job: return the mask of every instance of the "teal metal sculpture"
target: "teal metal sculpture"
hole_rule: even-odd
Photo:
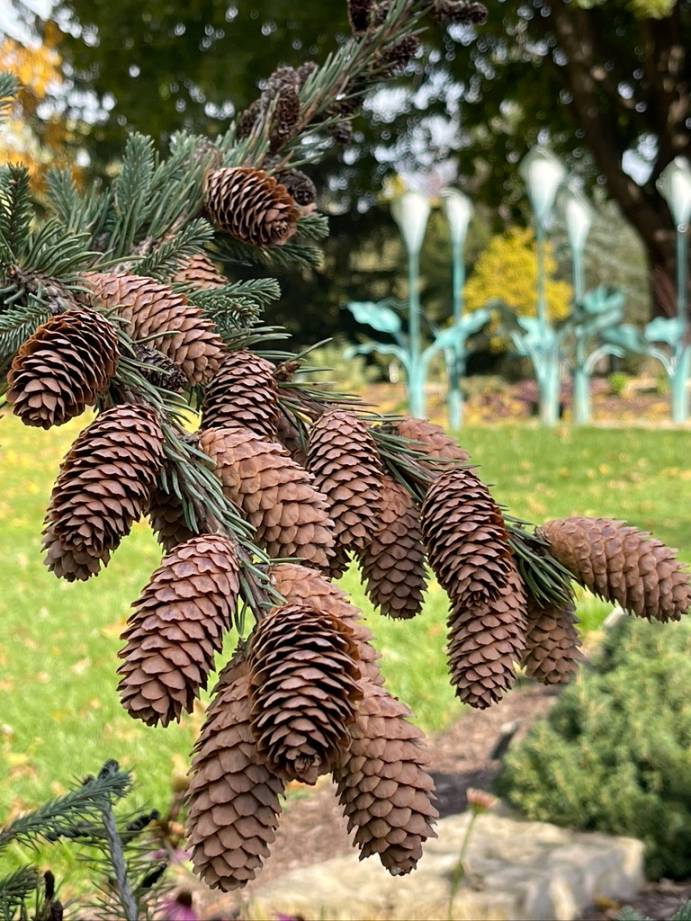
[[[461,330],[465,328],[467,335],[458,335],[454,349],[446,351],[449,384],[448,397],[448,410],[449,426],[452,432],[460,430],[463,420],[464,403],[461,381],[465,375],[467,358],[467,337],[482,327],[487,318],[482,319],[478,327],[464,325],[464,297],[465,275],[464,248],[468,227],[474,210],[468,197],[456,189],[448,189],[442,195],[444,209],[449,226],[452,257],[452,297],[454,326]]]

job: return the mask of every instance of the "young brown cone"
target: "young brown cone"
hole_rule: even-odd
[[[315,570],[299,564],[283,563],[271,566],[270,573],[271,581],[278,592],[292,605],[310,606],[331,615],[348,626],[352,631],[357,647],[357,656],[362,675],[375,683],[381,683],[382,679],[377,663],[379,656],[372,644],[372,636],[362,619],[360,611],[350,603],[346,595],[341,589]]]
[[[515,682],[514,663],[521,661],[525,647],[527,626],[526,617],[526,594],[518,571],[513,566],[507,583],[495,599],[468,606],[455,603],[449,616],[447,652],[451,682],[462,701],[477,709],[484,709],[499,701]]]
[[[107,563],[111,551],[115,549],[137,519],[145,513],[163,458],[163,435],[154,409],[138,404],[125,404],[107,410],[81,433],[64,459],[52,495],[45,522],[44,542],[47,552],[46,563],[56,574],[69,580],[86,579]]]
[[[172,278],[173,282],[193,285],[198,288],[209,289],[220,287],[229,283],[228,278],[221,274],[212,260],[203,253],[198,253],[183,260]]]
[[[212,322],[204,317],[200,309],[189,303],[185,297],[171,288],[147,277],[129,274],[91,273],[84,276],[84,281],[90,288],[97,302],[108,308],[113,308],[128,322],[132,335],[137,339],[146,339],[149,346],[155,348],[179,366],[191,384],[205,383],[214,376],[225,353],[225,347]]]
[[[553,556],[572,572],[575,580],[597,595],[640,617],[662,621],[678,620],[691,608],[691,580],[688,571],[678,559],[674,551],[652,536],[622,522],[610,519],[573,517],[551,521],[541,527],[539,532],[549,542]]]
[[[265,171],[248,167],[234,167],[213,170],[208,173],[205,184],[205,204],[207,213],[212,223],[220,230],[245,243],[260,246],[284,245],[296,232],[299,210],[286,188]]]
[[[328,516],[325,499],[315,488],[310,475],[293,461],[278,444],[267,441],[243,426],[235,425],[222,429],[210,429],[200,434],[199,447],[213,460],[226,497],[238,506],[255,531],[256,539],[272,558],[294,557],[324,568],[328,566],[333,546],[333,524]]]
[[[8,376],[7,401],[24,424],[46,429],[54,425],[60,425],[81,414],[87,406],[94,405],[98,396],[106,387],[115,370],[119,355],[116,330],[108,320],[92,310],[73,309],[52,317],[45,323],[24,343],[13,360]]]
[[[420,612],[427,580],[425,568],[425,557],[420,523],[417,510],[408,492],[388,475],[384,477],[383,494],[383,506],[380,518],[380,525],[368,545],[359,554],[360,567],[366,583],[366,591],[371,601],[384,614],[394,618],[412,618]]]
[[[422,527],[430,564],[441,585],[445,588],[455,605],[463,609],[476,606],[499,597],[513,570],[513,562],[508,536],[501,512],[486,487],[471,469],[457,468],[441,474],[428,490],[422,508]]]
[[[153,531],[160,545],[168,552],[180,544],[194,537],[195,533],[190,529],[185,519],[183,508],[181,502],[175,495],[167,493],[160,487],[156,487],[151,494],[148,509],[149,520]]]
[[[187,797],[188,806],[187,831],[195,871],[209,887],[228,891],[242,887],[255,876],[269,853],[269,847],[275,837],[284,785],[268,768],[258,752],[250,724],[251,717],[248,667],[244,660],[236,658],[222,671],[195,748]]]
[[[276,438],[278,419],[278,393],[273,364],[248,350],[238,350],[227,355],[217,373],[205,390],[202,411],[202,428],[224,428],[229,425],[240,424],[262,436],[271,440]]]
[[[434,806],[434,784],[427,770],[427,761],[421,732],[407,721],[408,710],[383,688],[365,680],[361,683],[363,694],[356,720],[351,729],[352,740],[348,751],[334,773],[340,802],[343,807],[350,831],[356,830],[354,841],[360,851],[361,860],[377,853],[384,867],[393,875],[402,875],[413,871],[422,855],[422,845],[427,838],[436,836],[433,827],[438,814]]]
[[[412,446],[417,450],[428,453],[432,458],[464,464],[469,463],[469,454],[440,427],[424,419],[406,418],[397,423],[397,433],[402,437],[416,443]],[[439,472],[444,472],[445,467],[439,466]],[[424,458],[420,462],[424,464]]]
[[[373,0],[348,0],[348,15],[351,28],[354,34],[358,35],[367,31],[370,25],[370,16]]]
[[[526,647],[523,662],[527,675],[546,685],[561,685],[566,684],[573,679],[583,658],[580,649],[581,643],[576,625],[575,606],[573,601],[561,607],[552,605],[544,607],[529,596],[527,610],[527,624]]]
[[[289,418],[279,409],[277,420],[277,432],[276,436],[279,443],[283,446],[294,461],[300,466],[305,467],[307,462],[307,458],[306,447],[297,428]]]
[[[455,23],[467,25],[477,25],[482,24],[487,20],[488,12],[486,6],[482,3],[471,0],[434,0],[434,15],[441,23]]]
[[[265,756],[271,769],[286,780],[296,780],[311,784],[332,768],[349,740],[349,725],[354,720],[357,700],[361,697],[358,685],[360,672],[357,661],[357,646],[350,628],[333,616],[307,605],[286,605],[275,609],[259,623],[253,635],[248,656],[252,705],[252,726],[260,753]]]
[[[352,413],[342,410],[331,410],[322,414],[311,428],[308,448],[307,469],[313,475],[316,488],[326,497],[330,516],[334,522],[335,543],[340,553],[340,568],[347,564],[345,552],[363,550],[369,543],[378,527],[383,506],[383,467],[374,441],[366,425]]]
[[[131,716],[150,725],[165,725],[191,710],[198,691],[206,688],[208,676],[213,667],[214,653],[221,650],[224,633],[230,628],[239,593],[239,565],[234,544],[226,537],[219,535],[205,535],[192,538],[167,555],[152,576],[134,605],[134,609],[122,638],[126,642],[119,655],[123,662],[118,671],[121,676],[119,691],[122,703]]]

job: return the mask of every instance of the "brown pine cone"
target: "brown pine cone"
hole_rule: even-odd
[[[250,726],[249,676],[246,662],[236,656],[221,674],[195,748],[187,797],[188,806],[187,831],[195,871],[209,887],[228,891],[242,887],[255,876],[269,853],[269,847],[275,837],[284,785],[268,768],[258,752]]]
[[[259,98],[253,101],[248,107],[239,114],[237,121],[237,136],[240,141],[249,136],[252,132],[262,113],[262,100]]]
[[[187,387],[187,380],[180,367],[164,355],[158,350],[142,344],[137,344],[135,348],[136,359],[145,367],[140,368],[143,377],[155,386],[178,394]]]
[[[572,573],[576,581],[597,595],[640,617],[662,621],[679,620],[691,607],[691,581],[688,570],[678,559],[674,551],[652,536],[620,521],[603,518],[573,517],[551,521],[541,527],[538,532],[549,542],[553,556]]]
[[[202,429],[223,428],[229,425],[239,424],[271,440],[276,438],[278,419],[278,389],[274,374],[274,364],[245,349],[228,353],[216,375],[205,389],[202,410]]]
[[[284,245],[296,232],[299,213],[295,203],[286,189],[265,171],[246,167],[234,167],[210,171],[205,181],[205,196],[206,210],[210,220],[218,229],[245,243],[260,246]]]
[[[155,411],[144,405],[126,404],[111,408],[102,414],[81,433],[64,459],[52,495],[45,522],[44,545],[47,551],[46,565],[58,575],[68,579],[85,579],[98,571],[98,560],[105,566],[111,551],[115,549],[137,519],[145,512],[163,460],[163,436]]]
[[[470,608],[499,597],[514,567],[509,538],[501,511],[486,487],[471,469],[457,468],[448,471],[437,478],[428,491],[422,507],[422,527],[430,564],[440,583],[446,590],[457,607]]]
[[[316,206],[317,190],[315,185],[311,178],[301,171],[296,169],[282,171],[276,175],[277,181],[284,186],[296,203],[304,212],[313,210]]]
[[[376,67],[384,77],[391,77],[402,73],[408,65],[417,55],[421,47],[420,40],[414,35],[406,35],[390,46],[377,53],[375,60]]]
[[[165,491],[158,485],[153,491],[149,501],[148,514],[151,527],[159,543],[167,552],[196,536],[187,523],[181,501],[173,494]]]
[[[352,32],[356,35],[362,34],[367,31],[370,25],[370,16],[373,0],[348,0],[348,16]]]
[[[297,564],[282,563],[271,566],[270,573],[271,581],[276,589],[286,600],[289,605],[310,606],[331,615],[348,626],[352,631],[357,647],[359,664],[363,676],[376,683],[382,683],[382,678],[377,663],[379,656],[372,644],[372,636],[362,619],[360,611],[350,603],[345,593],[316,570]]]
[[[449,616],[447,651],[451,681],[460,700],[477,709],[484,709],[499,701],[515,682],[514,663],[521,661],[525,648],[527,626],[526,617],[526,593],[521,579],[514,566],[506,585],[497,598],[471,606],[455,604]]]
[[[123,706],[133,717],[151,725],[166,725],[173,720],[178,720],[183,712],[191,712],[198,690],[206,688],[208,676],[213,668],[214,653],[221,651],[225,632],[230,629],[239,594],[239,567],[236,549],[231,540],[221,535],[204,535],[192,538],[169,553],[152,576],[134,605],[134,609],[122,638],[126,645],[118,653],[123,662],[118,671],[122,677],[118,688]]]
[[[438,814],[434,804],[434,784],[427,770],[427,760],[421,732],[407,721],[408,710],[382,687],[366,681],[361,684],[364,695],[351,731],[352,740],[349,750],[334,773],[340,802],[348,822],[349,831],[356,829],[354,841],[360,851],[361,860],[377,853],[385,868],[393,875],[407,874],[414,869],[422,855],[422,845],[427,838],[436,836],[433,826]]]
[[[229,281],[217,268],[214,262],[203,253],[198,253],[183,260],[171,280],[183,284],[189,284],[202,289],[211,289],[227,285]]]
[[[298,429],[279,407],[279,411],[277,419],[277,431],[276,436],[279,443],[283,446],[294,461],[300,466],[305,467],[307,462],[307,449],[306,444]]]
[[[528,595],[526,648],[523,663],[527,674],[545,685],[561,685],[569,683],[574,677],[583,658],[580,648],[581,643],[576,625],[575,606],[573,600],[563,607],[539,605],[532,597]]]
[[[21,347],[14,358],[8,376],[7,401],[24,424],[46,429],[54,425],[60,425],[81,414],[87,406],[94,405],[99,394],[104,391],[115,370],[119,356],[119,350],[116,330],[106,318],[93,311],[81,309],[73,309],[52,317],[38,329]]]
[[[466,0],[434,0],[434,15],[441,23],[451,23],[467,25],[474,25],[483,24],[487,19],[487,9],[483,3]]]
[[[327,567],[333,548],[333,523],[328,515],[325,498],[317,491],[309,474],[292,461],[279,445],[263,439],[243,426],[236,425],[221,429],[209,429],[200,436],[199,447],[212,458],[227,498],[238,506],[251,525],[256,529],[256,539],[272,558],[294,557],[321,567]]]
[[[383,506],[383,468],[376,445],[366,424],[349,411],[331,410],[322,414],[310,430],[308,450],[307,469],[313,475],[316,488],[326,497],[330,516],[333,520],[336,546],[339,551],[362,550],[367,546],[378,527]],[[341,563],[345,560],[345,554],[340,553]]]
[[[394,618],[412,618],[421,611],[426,582],[425,559],[421,528],[417,510],[411,497],[402,486],[386,474],[384,478],[383,501],[379,527],[368,546],[358,556],[368,596],[372,602],[382,613]]]
[[[413,442],[413,449],[429,454],[431,462],[430,469],[435,470],[433,460],[441,460],[465,464],[469,463],[469,454],[455,440],[445,433],[442,428],[426,420],[406,418],[397,423],[396,427],[398,435]],[[445,466],[439,466],[435,471],[444,472]],[[424,459],[420,459],[420,463],[424,463]]]
[[[295,780],[311,784],[333,767],[349,741],[349,726],[355,718],[356,702],[362,697],[358,685],[360,676],[355,639],[351,629],[334,617],[311,606],[290,604],[275,609],[260,621],[253,634],[248,655],[252,704],[252,726],[259,752],[264,755],[270,768],[285,780]]]
[[[271,151],[276,151],[289,139],[293,136],[300,118],[301,110],[296,73],[295,78],[295,84],[282,86],[278,92],[273,113],[271,137]]]
[[[179,366],[191,384],[206,383],[215,374],[225,353],[225,347],[212,322],[204,317],[200,309],[188,302],[186,298],[169,287],[147,277],[128,274],[90,273],[82,277],[96,300],[106,308],[114,308],[128,323],[134,339],[147,339],[146,344],[161,352]]]

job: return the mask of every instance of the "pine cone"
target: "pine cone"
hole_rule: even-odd
[[[459,608],[470,608],[499,597],[513,570],[513,562],[508,536],[501,512],[486,487],[471,469],[455,468],[439,476],[429,489],[422,507],[422,527],[430,564],[440,583]]]
[[[286,188],[288,192],[294,200],[303,210],[303,212],[312,210],[316,206],[317,190],[315,185],[311,178],[301,171],[296,169],[282,171],[276,175],[276,180]]]
[[[524,651],[527,627],[526,616],[526,597],[521,578],[514,566],[506,585],[497,598],[471,606],[455,604],[449,616],[447,650],[451,683],[455,686],[457,695],[462,701],[477,709],[485,709],[501,699],[515,682],[514,662],[520,662]]]
[[[203,253],[198,253],[183,260],[171,280],[183,284],[189,284],[202,289],[211,289],[227,285],[230,280],[220,273],[212,260]]]
[[[298,429],[279,407],[279,411],[277,419],[277,439],[294,461],[300,466],[305,467],[307,462],[307,456],[306,445]]]
[[[46,516],[44,542],[47,552],[46,565],[58,575],[68,579],[85,579],[99,571],[98,560],[105,566],[111,551],[115,549],[134,523],[146,510],[163,458],[163,436],[154,410],[144,405],[126,404],[107,410],[81,433],[63,461]]]
[[[441,23],[471,24],[475,25],[484,23],[487,19],[487,10],[483,3],[477,2],[468,2],[468,0],[434,0],[434,15]]]
[[[376,445],[366,425],[352,413],[342,410],[331,410],[324,413],[311,428],[308,448],[307,469],[313,475],[316,488],[326,497],[330,516],[333,520],[336,545],[339,551],[362,550],[367,546],[378,527],[383,505],[383,469]]]
[[[215,374],[225,353],[225,347],[212,322],[204,317],[200,309],[193,305],[182,295],[148,277],[126,274],[103,274],[91,273],[82,277],[98,302],[108,308],[114,308],[129,324],[131,333],[135,339],[147,339],[146,344],[161,352],[179,366],[191,384],[205,383]]]
[[[195,871],[208,886],[228,891],[242,887],[255,876],[269,853],[269,846],[274,839],[284,786],[282,781],[271,773],[258,753],[250,725],[249,675],[246,662],[236,657],[222,672],[195,748],[187,799],[189,808],[187,823],[188,835]]]
[[[417,55],[421,47],[420,40],[414,35],[406,35],[390,46],[377,53],[375,60],[376,67],[381,73],[383,77],[391,77],[402,73],[408,65]]]
[[[359,555],[360,568],[366,581],[366,590],[369,598],[383,613],[394,618],[411,618],[420,612],[426,586],[425,557],[418,514],[412,499],[406,490],[387,475],[384,479],[383,502],[379,527],[368,546]]]
[[[427,760],[422,744],[422,736],[418,729],[407,722],[408,710],[383,688],[366,681],[361,684],[364,695],[351,733],[352,739],[350,749],[334,773],[340,802],[343,807],[350,831],[356,829],[355,842],[363,859],[377,853],[384,867],[393,875],[403,875],[414,869],[422,855],[422,844],[427,838],[436,836],[432,826],[438,814],[433,804],[434,788],[432,779],[426,769]]]
[[[273,114],[273,122],[271,136],[271,150],[276,151],[289,139],[294,135],[296,127],[300,119],[301,109],[297,80],[297,74],[295,74],[295,84],[283,86],[278,92]]]
[[[595,594],[638,616],[663,621],[678,620],[691,608],[691,581],[688,571],[678,559],[674,551],[652,536],[622,522],[609,519],[573,517],[551,521],[541,527],[538,532],[549,542],[553,556],[572,572],[575,580]]]
[[[283,245],[295,234],[299,214],[296,205],[286,189],[265,171],[246,167],[235,167],[211,171],[207,175],[205,186],[206,209],[212,223],[220,230],[245,243],[260,246]]]
[[[284,563],[271,566],[270,576],[274,586],[290,605],[309,606],[332,616],[347,625],[352,631],[357,647],[357,656],[362,675],[375,683],[381,683],[382,679],[377,664],[379,656],[372,644],[372,636],[362,619],[360,611],[350,603],[344,592],[318,572],[302,565]]]
[[[350,24],[352,31],[356,36],[367,31],[370,25],[370,14],[373,0],[348,0],[348,15]]]
[[[236,425],[221,429],[203,431],[198,446],[212,458],[227,498],[238,506],[256,531],[256,538],[272,558],[296,557],[320,567],[327,567],[333,546],[333,523],[328,516],[325,499],[316,489],[309,474],[292,461],[279,445],[265,440],[243,426]]]
[[[396,424],[397,434],[415,443],[412,446],[415,450],[428,453],[432,462],[429,466],[433,472],[444,472],[444,467],[434,467],[433,460],[441,460],[465,464],[469,463],[469,454],[456,441],[446,434],[442,428],[425,420],[410,418],[406,418]],[[424,459],[420,459],[420,463],[424,464]]]
[[[351,121],[344,119],[332,125],[329,129],[329,133],[332,139],[338,144],[342,146],[346,146],[350,144],[353,139],[354,130]]]
[[[131,716],[150,725],[160,724],[166,726],[172,720],[178,720],[183,712],[190,712],[198,691],[206,688],[208,676],[213,667],[214,653],[221,650],[225,632],[231,627],[233,614],[239,595],[239,566],[235,546],[228,538],[218,535],[205,535],[192,538],[169,553],[152,576],[136,602],[122,638],[126,644],[118,655],[124,660],[118,671],[123,676],[118,687],[122,703]]]
[[[250,136],[262,113],[262,103],[260,98],[253,101],[247,108],[240,113],[237,120],[237,136],[239,140],[243,139]]]
[[[278,389],[275,378],[273,364],[248,350],[239,350],[228,354],[216,375],[205,389],[202,411],[202,428],[224,428],[229,425],[240,424],[262,436],[272,440],[276,437],[278,418]]]
[[[26,425],[39,426],[46,429],[54,425],[60,425],[81,414],[87,406],[94,405],[98,396],[106,387],[115,370],[119,356],[117,334],[110,322],[96,312],[80,309],[73,309],[52,317],[38,329],[21,347],[14,358],[8,376],[7,402],[12,405],[13,411]]]
[[[153,491],[149,500],[148,515],[152,529],[159,543],[167,552],[196,536],[195,532],[191,530],[187,523],[181,501],[174,494],[168,493],[158,485]]]
[[[304,605],[288,605],[276,608],[259,623],[253,635],[248,656],[252,705],[252,726],[260,754],[264,755],[270,768],[284,779],[314,784],[320,775],[331,770],[349,740],[348,726],[355,718],[356,702],[361,696],[358,685],[360,672],[357,661],[357,648],[352,631],[345,624],[329,614]]]
[[[528,596],[526,649],[522,663],[528,675],[546,685],[565,685],[574,677],[583,658],[580,649],[581,643],[576,626],[575,605],[572,601],[563,607],[551,606],[544,607]]]
[[[187,380],[181,369],[177,365],[158,350],[142,344],[137,344],[135,348],[136,357],[145,367],[140,370],[145,379],[157,387],[176,393],[181,392],[187,386]]]

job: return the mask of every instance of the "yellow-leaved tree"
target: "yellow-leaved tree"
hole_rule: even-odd
[[[472,311],[485,306],[488,301],[500,300],[519,315],[536,315],[536,288],[537,274],[535,241],[531,228],[511,227],[506,232],[494,236],[477,260],[464,289],[466,310]],[[551,319],[560,319],[569,313],[572,291],[570,284],[553,278],[556,268],[556,263],[549,243],[546,247],[545,267],[546,275],[546,295],[548,314]]]

